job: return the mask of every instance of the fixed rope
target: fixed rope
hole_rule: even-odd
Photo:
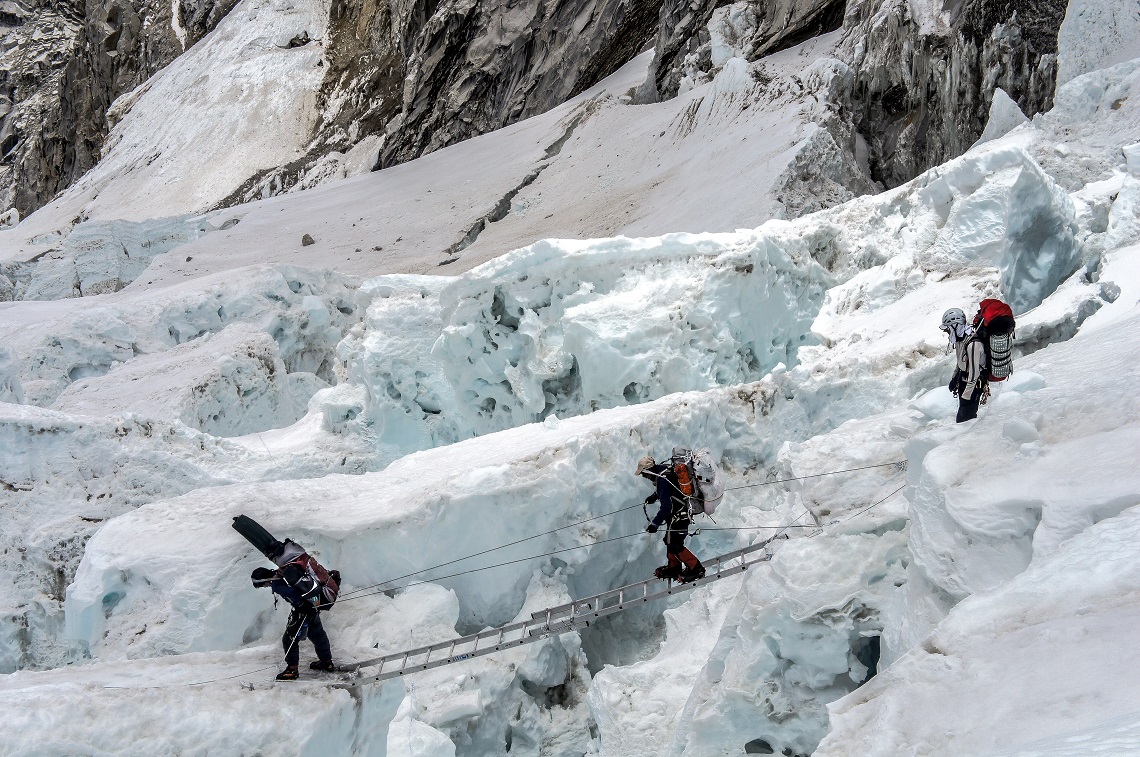
[[[787,478],[753,484],[725,488],[725,492],[746,489],[820,477],[885,467],[896,466],[906,466],[906,460],[858,467],[841,470]]]
[[[543,558],[575,550],[587,548],[640,536],[653,535],[643,531],[624,535],[585,544],[567,547],[540,554],[458,572],[444,576],[412,582],[403,586],[356,595],[345,599],[338,600],[338,603],[380,594],[385,591],[406,589],[412,586],[427,584],[492,569]],[[799,525],[798,521],[810,512],[806,511],[789,524],[783,525],[736,527],[718,527],[702,528],[697,532],[712,531],[777,530],[776,538],[793,528],[820,528],[813,525]],[[838,522],[842,523],[866,512],[884,502],[905,488],[904,484],[885,497],[843,520]]]
[[[164,684],[141,686],[104,685],[102,689],[138,689],[142,690],[198,686],[231,680],[248,676],[279,667],[275,664],[237,674],[198,682]],[[303,624],[294,635],[289,647],[285,650],[287,656],[300,637],[304,624]]]
[[[423,581],[412,582],[396,589],[405,589],[412,586],[425,584],[528,561],[567,552],[636,537],[650,535],[643,531],[628,534],[582,545],[564,548],[545,553],[464,571]],[[143,686],[127,686],[105,685],[103,689],[153,689],[198,686],[221,682],[249,676],[266,670],[277,669],[278,665],[271,665],[233,675],[195,682],[166,684]],[[816,528],[815,526],[799,525],[798,521],[810,512],[806,511],[789,524],[780,526],[718,527],[700,529],[704,531],[737,531],[778,529],[778,533],[769,540],[775,539],[791,528]],[[893,497],[905,488],[905,482],[886,496],[857,512],[838,522],[843,523],[867,512]],[[338,603],[344,602],[384,593],[384,590],[374,592],[362,593],[365,589],[357,589],[354,596],[340,599]],[[546,533],[550,533],[640,506],[635,505],[588,519]],[[808,539],[823,533],[823,528],[808,536]],[[291,643],[290,647],[296,643],[300,633],[300,628]],[[815,477],[850,471],[837,471],[830,474],[818,474],[809,477]],[[529,537],[512,543],[517,544],[537,537]],[[426,571],[418,571],[401,577],[405,578]],[[504,547],[500,546],[478,554],[484,554]],[[380,586],[399,579],[393,579],[373,586]],[[468,558],[460,558],[445,564],[452,564]],[[886,467],[881,465],[868,467]]]
[[[637,505],[633,505],[579,521],[538,534],[520,539],[443,563],[406,574],[378,583],[352,590],[344,595],[341,601],[346,597],[352,598],[356,594],[433,570],[487,554],[502,549],[513,546],[596,520],[618,514],[637,507]]]
[[[390,579],[355,589],[344,593],[338,601],[345,601],[363,596],[371,596],[379,592],[369,591],[398,581],[481,556],[532,540],[546,536],[590,522],[631,510],[642,505],[633,505],[572,523],[567,525],[490,548],[442,563],[415,571]],[[787,478],[736,487],[726,488],[726,492],[772,485],[827,476],[906,464],[904,460],[794,477]],[[404,587],[392,587],[381,591],[386,591]],[[621,538],[629,538],[637,534],[631,534]],[[545,555],[539,555],[528,559],[536,559]],[[729,530],[708,528],[703,530]],[[781,528],[779,527],[756,527],[760,528]],[[434,581],[443,579],[431,579]],[[793,527],[790,525],[783,528]]]

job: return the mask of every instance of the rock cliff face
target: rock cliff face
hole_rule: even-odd
[[[79,0],[67,3],[7,1],[0,3],[0,33],[4,48],[0,61],[0,108],[4,111],[0,126],[0,206],[16,208],[23,216],[44,204],[95,164],[109,127],[108,112],[115,98],[136,88],[207,33],[234,5],[236,0]]]
[[[838,92],[833,103],[866,143],[870,178],[889,188],[905,182],[930,167],[960,154],[981,136],[996,86],[1005,90],[1028,116],[1050,108],[1056,78],[1058,30],[1066,12],[1067,0],[749,0],[727,4],[720,0],[665,0],[657,43],[653,76],[638,95],[644,100],[667,98],[708,79],[732,55],[752,61],[826,31],[843,28],[835,55],[853,68],[852,87]]]
[[[320,93],[322,116],[307,155],[291,163],[252,178],[222,204],[231,204],[315,184],[348,164],[369,157],[378,168],[394,165],[543,112],[601,81],[650,44],[657,30],[662,0],[442,0],[378,3],[373,0],[333,0],[326,48],[328,71]]]
[[[1068,0],[947,0],[943,2],[909,2],[905,0],[871,0],[849,4],[838,54],[854,68],[854,87],[848,97],[847,112],[869,147],[869,167],[873,178],[889,187],[903,183],[928,168],[959,155],[982,135],[996,86],[1004,89],[1028,116],[1051,108],[1056,76],[1057,38]]]
[[[1057,36],[1066,0],[684,0],[329,0],[327,32],[311,39],[307,31],[284,46],[320,45],[323,80],[316,100],[319,112],[305,145],[284,164],[257,170],[219,204],[226,206],[405,161],[548,110],[601,80],[655,40],[657,55],[649,79],[637,95],[642,102],[668,98],[710,79],[731,57],[755,61],[825,32],[843,29],[834,55],[850,68],[836,74],[843,85],[832,89],[827,127],[837,147],[878,186],[894,186],[963,151],[982,134],[995,86],[1003,88],[1028,115],[1049,107],[1055,82]],[[214,28],[239,0],[69,0],[0,0],[0,161],[0,210],[14,206],[22,216],[43,205],[96,163],[109,129],[127,106],[111,107],[118,97],[137,88]]]
[[[0,205],[5,209],[15,206],[23,216],[43,203],[35,198],[51,195],[55,189],[67,146],[56,138],[60,128],[59,83],[81,35],[83,15],[81,7],[67,3],[29,3],[7,0],[0,4],[0,36],[3,52],[0,57]]]
[[[719,0],[666,0],[661,15],[654,62],[648,87],[642,89],[642,97],[647,100],[666,99],[676,96],[681,90],[703,82],[733,54],[753,61],[821,34],[839,29],[843,21],[845,0],[747,0],[730,4]]]

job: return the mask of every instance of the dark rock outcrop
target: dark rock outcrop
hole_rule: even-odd
[[[662,10],[655,57],[649,82],[653,89],[642,89],[642,100],[669,99],[677,95],[681,82],[686,76],[698,84],[718,66],[711,58],[712,39],[708,27],[717,11],[734,16],[735,23],[726,29],[734,46],[749,60],[756,60],[764,56],[793,46],[821,34],[839,29],[842,24],[846,0],[753,0],[731,4],[722,0],[667,0]]]
[[[1065,13],[1066,0],[629,0],[412,0],[400,5],[362,0],[332,0],[327,31],[321,40],[299,34],[288,45],[321,44],[325,74],[317,102],[319,114],[307,152],[249,178],[219,205],[224,206],[314,185],[356,171],[393,165],[541,113],[588,89],[656,40],[653,74],[637,95],[641,102],[674,96],[681,88],[706,82],[732,55],[754,61],[842,25],[843,33],[835,55],[851,67],[843,88],[829,97],[827,128],[846,165],[860,164],[879,186],[893,186],[964,151],[983,131],[994,87],[1001,86],[1030,116],[1051,105],[1056,65],[1057,31]],[[137,0],[0,0],[0,31],[7,46],[0,65],[0,210],[13,205],[23,216],[47,202],[96,163],[109,129],[129,104],[121,95],[132,91],[212,29],[237,3],[233,0]],[[806,174],[796,179],[793,206],[807,213],[813,206]],[[858,184],[845,171],[828,180],[853,192]]]
[[[642,102],[675,96],[680,88],[706,80],[719,66],[717,44],[753,61],[827,31],[843,28],[836,56],[853,67],[852,88],[839,93],[832,102],[866,142],[870,177],[885,187],[897,186],[929,168],[961,154],[982,135],[996,86],[1004,89],[1028,116],[1051,108],[1056,75],[1058,32],[1067,8],[1067,0],[744,0],[730,4],[722,0],[665,0],[652,79],[638,94]]]
[[[4,51],[0,58],[0,203],[3,209],[16,206],[22,216],[43,203],[32,199],[53,194],[57,185],[54,179],[66,148],[56,137],[59,130],[59,83],[82,33],[83,12],[81,3],[21,2],[5,2],[0,5],[0,36]]]
[[[413,0],[395,17],[391,6],[366,0],[333,0],[327,37],[328,71],[320,94],[321,118],[307,156],[253,178],[220,205],[224,206],[310,185],[308,178],[322,169],[325,158],[334,151],[344,153],[370,135],[382,135],[376,167],[392,166],[546,111],[593,86],[649,46],[656,33],[662,0],[441,0]]]
[[[548,110],[603,79],[647,46],[656,31],[660,0],[603,0],[589,4],[567,0],[529,0],[520,4],[501,0],[453,0],[441,4],[417,38],[408,61],[398,129],[392,131],[381,155],[381,165],[395,164]]]
[[[961,154],[981,136],[996,86],[1004,89],[1030,117],[1052,106],[1056,69],[1057,35],[1067,7],[1067,0],[948,0],[937,16],[916,19],[908,0],[868,0],[849,5],[838,54],[854,68],[854,86],[844,107],[868,146],[871,176],[888,187],[897,186],[929,168]]]
[[[135,89],[206,34],[236,4],[236,0],[179,0],[175,6],[165,0],[75,0],[64,2],[6,0],[0,4],[0,33],[7,51],[0,60],[0,109],[8,108],[0,118],[0,208],[15,207],[24,216],[52,199],[95,164],[111,124],[107,110],[118,96]],[[178,13],[177,25],[172,23],[172,10]]]

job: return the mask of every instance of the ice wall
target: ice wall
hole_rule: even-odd
[[[729,469],[746,470],[777,450],[762,438],[777,417],[790,434],[803,421],[792,403],[760,416],[755,404],[780,393],[775,381],[748,388],[676,395],[650,403],[547,424],[534,425],[407,456],[380,473],[207,489],[139,508],[106,524],[90,542],[67,600],[68,634],[100,657],[138,657],[181,650],[232,649],[260,636],[255,619],[272,601],[249,587],[248,574],[260,560],[229,526],[229,516],[243,512],[314,550],[326,564],[340,569],[348,586],[368,585],[510,541],[639,503],[646,487],[631,473],[639,456],[684,442],[711,448]],[[648,550],[657,550],[660,541],[644,533],[640,507],[497,552],[492,556],[417,577],[424,579],[632,533],[630,540],[573,550],[545,559],[439,581],[460,595],[464,627],[480,627],[513,619],[535,570],[562,566],[566,590],[575,597],[606,589]],[[195,543],[196,559],[187,564],[181,545]],[[135,635],[140,623],[149,625],[147,634]]]
[[[261,328],[240,322],[162,352],[140,356],[111,369],[107,374],[72,382],[55,401],[52,408],[69,414],[113,416],[132,412],[148,418],[176,420],[214,436],[237,436],[290,425],[304,415],[311,395],[328,384],[314,374],[306,372],[287,373],[276,342]]]
[[[544,241],[485,264],[457,278],[394,276],[371,280],[361,293],[370,298],[364,332],[350,336],[339,348],[349,379],[367,388],[367,418],[383,442],[405,452],[533,422],[552,414],[562,417],[653,400],[678,391],[704,390],[758,379],[778,363],[792,363],[831,277],[798,248],[789,252],[759,233],[741,233],[728,235],[676,235],[642,240]]]
[[[1049,350],[1049,358],[1028,358],[992,404],[987,422],[978,428],[949,427],[916,437],[910,447],[913,482],[910,549],[914,557],[905,594],[908,606],[885,651],[890,659],[917,643],[962,599],[1000,584],[1023,572],[1031,563],[1055,552],[1060,544],[1097,521],[1112,517],[1140,502],[1140,482],[1131,463],[1140,444],[1135,421],[1140,415],[1140,406],[1130,392],[1123,396],[1111,388],[1140,378],[1132,351],[1112,347],[1137,321],[1133,317],[1103,328],[1098,339],[1077,338]],[[1080,476],[1074,476],[1069,461],[1080,460]]]
[[[867,686],[831,706],[832,730],[814,754],[825,757],[865,754],[914,753],[936,755],[986,754],[1017,755],[1118,755],[1134,753],[1140,743],[1135,730],[1138,665],[1132,652],[1135,625],[1140,619],[1134,596],[1139,588],[1140,512],[1134,507],[1092,525],[1006,583],[962,601],[930,636],[889,667]]]
[[[825,704],[855,689],[871,675],[870,665],[877,663],[878,638],[882,628],[882,610],[892,602],[892,594],[904,578],[907,559],[905,534],[890,531],[886,535],[863,534],[794,540],[781,548],[770,569],[750,575],[741,587],[715,646],[694,686],[666,753],[681,755],[727,754],[756,739],[766,742],[777,753],[811,754],[828,726]]]
[[[69,384],[80,379],[104,376],[116,365],[128,363],[137,356],[152,356],[237,323],[250,324],[272,337],[287,373],[311,373],[330,383],[335,382],[333,352],[345,331],[358,321],[354,280],[329,272],[280,266],[276,268],[256,268],[126,299],[121,295],[38,304],[34,310],[15,311],[16,317],[0,325],[0,337],[18,359],[27,403],[49,406]],[[18,320],[25,313],[26,323]]]
[[[564,417],[655,399],[675,391],[701,390],[755,380],[780,363],[827,362],[825,381],[834,381],[836,369],[851,379],[862,366],[869,382],[881,381],[881,369],[896,365],[901,380],[911,381],[900,400],[927,386],[927,373],[901,376],[915,361],[935,361],[934,344],[916,347],[931,330],[903,313],[913,312],[914,297],[890,310],[908,294],[948,279],[950,282],[916,295],[935,322],[950,294],[963,309],[982,297],[973,286],[977,276],[988,279],[989,293],[1009,299],[1020,314],[1037,305],[1082,263],[1073,203],[1021,145],[997,143],[933,170],[891,193],[858,200],[791,222],[769,222],[754,231],[644,239],[546,240],[494,260],[455,278],[394,275],[369,281],[360,292],[367,304],[365,323],[353,330],[336,351],[348,386],[321,396],[326,429],[375,435],[381,464],[408,452],[537,421],[551,414]],[[849,361],[837,361],[830,348],[845,340],[842,316],[877,318],[883,332],[903,328],[910,339],[892,335],[849,350]],[[883,407],[849,410],[859,416]],[[812,346],[821,337],[827,350]]]
[[[116,220],[81,223],[62,239],[59,248],[48,252],[39,260],[29,263],[15,263],[0,267],[0,272],[13,280],[14,288],[9,299],[48,300],[95,295],[119,291],[137,278],[156,256],[170,251],[216,229],[206,217],[179,216],[138,222]]]

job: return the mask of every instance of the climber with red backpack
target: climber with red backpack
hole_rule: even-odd
[[[965,312],[958,308],[952,308],[944,312],[940,329],[949,336],[949,347],[954,350],[956,357],[955,371],[948,386],[951,393],[960,399],[956,420],[959,423],[976,418],[979,406],[989,396],[989,383],[1002,381],[1012,373],[1012,350],[1015,322],[1011,307],[998,299],[983,299],[979,306],[979,311],[971,323],[967,322]]]
[[[659,510],[646,527],[647,533],[656,533],[662,525],[666,526],[665,542],[667,553],[667,564],[656,569],[655,577],[666,580],[679,580],[684,583],[701,579],[705,574],[705,569],[696,556],[684,546],[691,520],[690,501],[696,494],[696,481],[690,465],[683,458],[687,450],[674,447],[674,457],[660,465],[650,456],[643,457],[637,462],[636,474],[655,482],[655,491],[644,500],[645,506],[660,502]]]
[[[287,666],[276,678],[281,681],[296,680],[299,676],[300,642],[308,638],[314,645],[318,658],[310,664],[310,669],[331,673],[337,669],[332,660],[331,645],[320,619],[320,612],[331,608],[339,594],[340,574],[336,570],[328,571],[299,545],[288,539],[283,542],[277,541],[264,528],[246,516],[242,515],[234,518],[233,527],[278,566],[276,570],[261,567],[254,569],[250,577],[255,588],[270,588],[274,594],[284,599],[292,608],[282,640]]]

